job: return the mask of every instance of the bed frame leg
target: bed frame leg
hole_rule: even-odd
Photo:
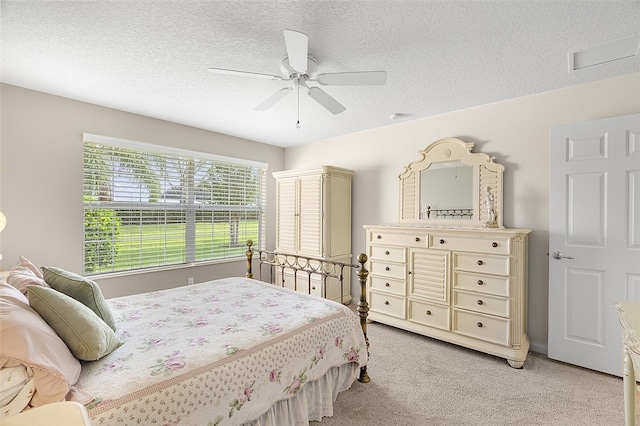
[[[357,310],[359,313],[361,326],[365,339],[368,359],[370,359],[370,352],[369,350],[370,346],[367,334],[367,320],[369,308],[369,305],[367,301],[367,281],[369,272],[365,267],[365,263],[367,262],[368,258],[365,253],[360,253],[357,259],[360,264],[357,274],[360,284],[360,300],[357,306]],[[370,378],[367,372],[367,367],[366,365],[360,368],[360,375],[358,380],[363,383],[370,383]]]
[[[252,248],[253,242],[250,238],[246,243],[248,248],[245,254],[246,254],[247,260],[247,271],[245,276],[248,278],[252,279],[253,278],[252,267],[252,262],[253,252]]]

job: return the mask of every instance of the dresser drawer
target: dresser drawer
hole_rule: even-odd
[[[481,340],[506,346],[510,345],[510,340],[509,336],[510,328],[510,320],[477,313],[473,313],[454,309],[452,326],[454,332],[463,335]]]
[[[403,247],[377,246],[371,246],[371,258],[386,261],[402,262],[406,262],[406,249]]]
[[[430,233],[428,241],[428,247],[436,249],[445,249],[455,251],[466,251],[479,252],[491,254],[510,254],[510,238],[506,237],[478,235],[479,236],[462,236],[433,233]]]
[[[492,296],[480,293],[469,293],[456,291],[454,294],[454,307],[461,308],[474,311],[508,318],[510,311],[510,299],[502,297]]]
[[[463,253],[453,252],[453,264],[455,269],[458,269],[498,275],[509,275],[510,256],[496,256],[477,253]]]
[[[382,232],[372,232],[371,239],[371,244],[390,245],[409,247],[427,247],[427,236],[426,232],[418,232],[417,230],[415,234],[386,233]]]
[[[406,288],[405,281],[391,278],[374,276],[370,276],[370,289],[374,290],[378,290],[382,292],[386,292],[404,296],[406,295]]]
[[[406,318],[405,302],[405,298],[373,292],[370,292],[370,309],[380,313],[404,319]]]
[[[399,279],[404,280],[406,277],[406,263],[396,263],[372,260],[370,264],[371,271],[369,272],[373,275],[376,275],[386,277]]]
[[[431,304],[409,300],[409,319],[410,321],[445,330],[450,330],[449,308],[446,306]]]
[[[454,271],[454,279],[453,283],[454,289],[468,290],[507,297],[510,296],[510,278],[507,276],[494,276],[458,271]]]

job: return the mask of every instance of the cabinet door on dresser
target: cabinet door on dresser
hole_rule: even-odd
[[[408,298],[408,320],[420,324],[446,330],[450,330],[450,311],[449,307],[450,295],[449,275],[450,265],[450,253],[428,249],[409,249]]]

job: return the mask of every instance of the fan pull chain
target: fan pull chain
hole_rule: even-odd
[[[300,129],[299,128],[301,127],[299,117],[300,119],[300,82],[298,77],[297,86],[297,119],[296,128]]]

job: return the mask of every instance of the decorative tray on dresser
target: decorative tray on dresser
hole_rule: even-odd
[[[504,358],[516,369],[523,366],[530,348],[527,334],[527,253],[529,229],[506,229],[502,224],[502,167],[486,154],[472,153],[473,144],[450,138],[435,142],[422,152],[423,158],[409,165],[400,177],[401,224],[365,226],[369,261],[368,297],[370,305],[369,320],[390,325]]]

